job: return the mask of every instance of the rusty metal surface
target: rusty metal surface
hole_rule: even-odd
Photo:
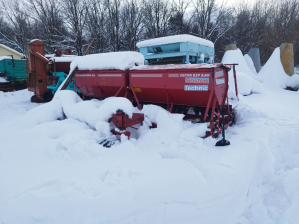
[[[293,48],[293,44],[291,43],[282,43],[280,47],[280,56],[282,65],[287,75],[292,76],[294,73],[294,59]]]
[[[228,44],[230,45],[226,45],[226,51],[231,50],[236,50],[237,49],[237,45],[235,44]]]
[[[28,72],[29,82],[28,90],[30,91],[34,90],[36,96],[39,100],[43,100],[43,96],[47,91],[47,74],[45,60],[48,60],[43,56],[45,55],[43,43],[39,40],[36,40],[31,42],[28,46],[29,60],[28,62],[29,66]]]

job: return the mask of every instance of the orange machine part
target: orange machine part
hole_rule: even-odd
[[[38,100],[43,101],[44,99],[44,95],[47,91],[47,73],[46,68],[47,58],[44,57],[45,53],[44,52],[44,48],[43,43],[39,40],[34,40],[28,45],[29,63],[29,67],[28,71],[29,75],[29,81],[28,90],[34,92]]]

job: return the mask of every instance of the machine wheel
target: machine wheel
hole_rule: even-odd
[[[43,100],[42,100],[35,95],[34,94],[31,98],[31,102],[35,103],[39,103],[50,102],[52,100],[53,96],[53,94],[49,91],[45,93],[43,97]]]
[[[47,91],[44,95],[44,97],[43,95],[44,101],[42,102],[50,102],[53,98],[54,95],[53,95],[51,91]]]
[[[40,103],[44,101],[42,101],[35,95],[34,94],[31,98],[31,102],[36,103]]]

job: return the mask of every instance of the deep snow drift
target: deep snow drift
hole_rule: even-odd
[[[281,91],[277,92],[265,92],[240,98],[238,109],[237,124],[227,130],[227,137],[231,142],[230,146],[222,148],[215,147],[216,139],[202,139],[198,137],[206,130],[204,125],[181,121],[181,116],[171,115],[162,109],[155,106],[144,107],[144,111],[150,115],[148,119],[156,119],[159,129],[140,128],[134,138],[115,145],[108,149],[99,144],[103,140],[104,126],[82,118],[89,114],[100,110],[104,103],[99,101],[81,101],[67,91],[52,102],[37,107],[25,115],[25,111],[37,105],[29,102],[29,93],[25,91],[17,91],[28,98],[18,99],[9,94],[3,94],[0,101],[1,109],[1,118],[6,121],[0,125],[0,176],[2,180],[0,184],[0,221],[7,223],[185,223],[295,223],[298,219],[298,204],[299,152],[298,145],[299,123],[297,118],[299,105],[294,103],[299,97],[298,92]],[[63,116],[61,108],[72,118],[62,120],[56,119]],[[86,110],[73,111],[80,103]],[[63,98],[71,98],[66,106]],[[126,101],[119,104],[126,105]]]
[[[260,72],[258,74],[262,79],[263,85],[268,87],[266,88],[273,89],[291,87],[295,89],[299,89],[299,75],[297,74],[292,75],[291,77],[286,74],[280,61],[280,48],[276,48],[267,62],[262,68]]]

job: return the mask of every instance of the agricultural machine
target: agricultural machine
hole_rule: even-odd
[[[13,56],[9,57],[4,56],[6,57],[0,57],[0,91],[10,91],[24,89],[26,88],[27,79],[26,60],[24,59],[14,59]]]
[[[72,61],[77,57],[72,54],[72,50],[66,48],[64,56],[60,49],[56,50],[54,55],[45,55],[43,43],[39,40],[32,40],[28,46],[28,90],[33,92],[36,94],[31,98],[31,102],[35,102],[37,103],[50,101],[60,86],[64,81],[68,74],[70,70],[70,65]],[[70,79],[72,80],[68,80],[66,87],[63,89],[74,90],[74,79]],[[86,50],[84,54],[85,55],[87,54],[94,40],[93,38]]]
[[[144,57],[146,61],[146,64],[151,65],[174,64],[191,64],[214,63],[214,44],[210,41],[197,37],[190,35],[184,34],[172,36],[163,37],[142,41],[136,44],[139,48],[141,53]]]
[[[175,36],[159,38],[138,43],[137,44],[148,65],[140,66],[135,66],[129,69],[123,70],[105,70],[101,69],[93,70],[80,69],[80,67],[75,68],[75,87],[82,92],[83,97],[97,98],[102,99],[113,96],[121,96],[127,98],[141,110],[143,105],[148,104],[154,104],[162,107],[172,113],[180,113],[185,115],[183,119],[201,123],[208,123],[209,129],[204,137],[210,136],[215,137],[222,133],[222,140],[218,141],[216,145],[221,146],[230,145],[229,141],[225,140],[225,129],[234,122],[235,110],[229,102],[228,94],[228,71],[232,65],[234,76],[236,97],[238,94],[235,68],[235,64],[228,65],[224,65],[220,63],[213,63],[214,55],[214,45],[209,41],[188,35],[179,35]],[[127,128],[131,127],[138,124],[142,124],[145,116],[143,113],[134,113],[130,119],[123,111],[119,110],[109,120],[116,128],[112,130],[112,134],[119,135],[123,134],[129,137],[131,133]],[[152,128],[157,127],[157,124],[152,124]],[[191,108],[194,113],[190,113]],[[106,146],[110,142],[105,142]]]
[[[67,57],[63,57],[61,50],[57,50],[55,53],[57,57],[46,57],[45,55],[43,43],[39,40],[34,40],[29,43],[28,48],[28,90],[34,92],[35,94],[31,99],[32,102],[46,102],[51,100],[54,94],[65,78],[69,72],[70,68],[70,64],[76,57],[72,55],[68,55]],[[66,89],[73,90],[74,85],[71,81]],[[70,50],[65,52],[68,54],[71,54]]]
[[[188,120],[192,119],[200,123],[209,123],[209,131],[206,132],[206,137],[210,136],[217,137],[222,131],[223,139],[216,144],[221,146],[230,144],[225,139],[224,130],[233,123],[234,117],[234,109],[229,103],[229,99],[227,95],[228,89],[228,75],[229,67],[220,63],[214,64],[197,64],[175,65],[154,65],[136,66],[130,69],[122,70],[89,70],[77,68],[75,75],[75,87],[80,90],[84,97],[97,98],[102,100],[108,97],[126,97],[141,110],[143,104],[153,104],[158,105],[173,113],[181,113],[185,115],[184,119]],[[123,111],[119,110],[108,120],[115,125],[115,129],[112,130],[112,134],[119,135],[123,134],[129,137],[131,133],[126,128],[143,123],[145,114],[141,113],[134,113],[131,119]],[[234,68],[235,86],[237,94],[236,76]],[[193,114],[188,114],[191,107],[195,113]],[[153,128],[157,124],[152,124]]]
[[[225,140],[225,130],[228,126],[233,124],[235,111],[229,101],[228,94],[228,72],[231,65],[233,68],[236,94],[238,96],[235,67],[235,64],[227,65],[219,63],[203,63],[213,61],[214,53],[214,49],[211,49],[211,44],[206,42],[208,46],[200,46],[201,40],[192,42],[194,38],[186,43],[173,43],[178,40],[175,40],[157,45],[153,45],[151,41],[149,46],[142,44],[141,52],[150,65],[136,66],[122,70],[116,69],[105,69],[105,66],[101,66],[101,61],[96,58],[93,59],[89,54],[89,61],[94,61],[96,69],[86,69],[86,64],[81,68],[77,61],[77,66],[69,77],[69,79],[75,79],[75,89],[81,92],[83,98],[97,98],[101,100],[110,97],[124,97],[128,99],[141,110],[143,105],[148,104],[153,104],[158,105],[172,113],[181,113],[185,115],[184,119],[199,123],[208,123],[209,129],[204,137],[210,136],[216,137],[222,132],[223,139],[217,142],[217,146],[230,145],[229,141]],[[116,135],[125,135],[129,138],[131,134],[128,128],[144,123],[145,115],[142,113],[133,113],[131,118],[121,110],[117,110],[109,120],[115,127],[111,132]],[[157,52],[150,52],[150,49],[161,49]],[[108,141],[103,144],[108,147],[112,144]],[[173,51],[174,48],[180,49],[180,52]],[[117,63],[117,53],[115,53],[115,63]],[[157,124],[151,124],[152,128],[157,127]],[[165,64],[171,61],[173,64]],[[194,113],[190,113],[191,108]],[[68,79],[66,83],[71,82]],[[62,89],[66,88],[65,84]]]

